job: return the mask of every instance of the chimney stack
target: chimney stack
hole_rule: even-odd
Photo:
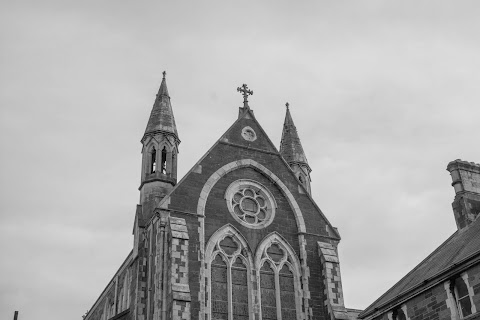
[[[452,178],[452,185],[455,191],[455,197],[452,206],[457,226],[459,230],[469,226],[479,215],[480,211],[480,164],[464,161],[457,159],[448,164],[447,169],[450,173]]]

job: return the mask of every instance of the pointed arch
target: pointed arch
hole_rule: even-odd
[[[157,151],[155,147],[153,145],[149,153],[150,155],[150,164],[149,173],[154,173],[158,170],[157,165]]]
[[[127,269],[123,280],[123,284],[119,301],[119,312],[121,312],[128,308],[129,294],[129,269]]]
[[[253,262],[253,256],[246,240],[236,228],[228,224],[219,229],[212,235],[207,244],[205,252],[206,274],[206,314],[208,320],[220,318],[223,319],[253,319],[253,301],[252,297],[253,287],[252,276],[254,267]]]
[[[229,236],[234,238],[242,248],[246,250],[247,257],[246,257],[248,264],[253,265],[253,255],[248,243],[245,238],[234,226],[230,224],[226,224],[217,230],[210,238],[206,246],[205,255],[205,261],[210,262],[214,258],[213,255],[216,251],[215,252],[215,247],[224,239]]]
[[[157,168],[158,161],[156,152],[158,149],[158,142],[153,137],[149,137],[149,139],[145,141],[142,151],[142,177],[145,177],[155,172]],[[155,166],[155,171],[154,169]]]
[[[221,177],[234,170],[246,167],[250,167],[263,174],[277,185],[286,198],[294,213],[299,233],[306,233],[306,228],[302,212],[301,212],[300,208],[293,195],[283,182],[272,172],[264,166],[251,159],[241,159],[243,160],[234,161],[220,168],[209,177],[202,190],[200,196],[197,206],[197,213],[203,217],[205,213],[205,207],[208,196],[211,190]]]
[[[172,176],[173,171],[176,171],[176,163],[174,160],[173,154],[175,153],[176,147],[166,136],[158,145],[159,172],[167,175]]]
[[[257,277],[257,286],[259,289],[257,292],[257,299],[260,303],[260,319],[300,319],[302,313],[301,309],[302,289],[300,281],[301,269],[301,265],[297,255],[291,246],[281,235],[276,232],[272,232],[263,239],[257,248],[255,256],[255,261]]]

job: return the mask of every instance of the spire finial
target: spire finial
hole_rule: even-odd
[[[164,71],[162,72],[163,76],[163,79],[167,78],[166,77],[166,71]]]
[[[237,87],[237,92],[241,92],[244,98],[243,104],[244,102],[244,108],[249,108],[248,103],[248,95],[253,95],[253,91],[248,89],[248,87],[246,84],[242,84],[242,86],[241,87]]]
[[[287,101],[285,105],[288,111],[289,108],[289,103]]]

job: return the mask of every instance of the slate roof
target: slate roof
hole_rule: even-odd
[[[308,165],[308,163],[302,146],[295,126],[292,118],[287,103],[287,108],[286,113],[280,146],[280,152],[284,159],[289,163],[294,162],[303,163]]]
[[[454,267],[458,267],[466,260],[480,255],[480,219],[476,219],[469,227],[458,230],[451,236],[425,259],[383,295],[361,313],[358,317],[365,318],[377,310],[375,309],[380,309],[392,302],[400,295],[402,295],[413,289],[432,284],[431,281],[445,273]]]
[[[179,139],[175,121],[168,91],[166,83],[165,73],[164,71],[164,75],[150,115],[145,132],[144,137],[149,133],[164,132],[170,133],[174,135],[176,139]]]

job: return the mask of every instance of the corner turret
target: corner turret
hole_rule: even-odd
[[[310,184],[311,180],[310,175],[311,169],[309,166],[295,126],[289,110],[289,104],[287,101],[286,106],[286,113],[280,146],[280,153],[285,160],[293,170],[297,178],[307,190],[310,195],[311,193],[311,188]]]

